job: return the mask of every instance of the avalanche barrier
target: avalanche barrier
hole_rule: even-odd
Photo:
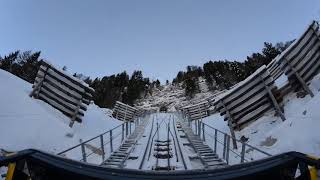
[[[319,170],[320,166],[320,160],[315,159],[301,153],[295,152],[289,152],[277,155],[267,158],[255,161],[226,167],[219,169],[193,170],[185,170],[170,172],[163,172],[145,171],[123,169],[103,167],[98,166],[68,159],[58,156],[46,153],[38,150],[29,149],[4,157],[0,157],[0,167],[5,166],[9,166],[6,179],[49,179],[47,180],[54,179],[312,179],[317,176],[315,168]],[[313,167],[311,169],[309,172],[309,167]]]

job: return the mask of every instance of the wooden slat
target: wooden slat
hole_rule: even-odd
[[[266,68],[262,68],[257,72],[244,81],[245,82],[238,86],[236,85],[228,95],[222,97],[215,102],[216,107],[215,109],[219,111],[221,115],[225,115],[224,119],[228,121],[232,127],[239,130],[242,125],[240,125],[256,119],[262,115],[267,111],[271,109],[276,108],[274,106],[278,105],[277,98],[273,95],[271,90],[275,90],[276,87],[270,73],[268,72]],[[271,98],[276,101],[275,102],[271,101]],[[272,97],[269,97],[271,92]],[[221,102],[224,101],[223,105]],[[229,118],[231,121],[229,122]]]
[[[88,92],[90,93],[94,93],[94,90],[86,85],[84,85],[84,82],[78,82],[82,80],[79,80],[69,75],[67,75],[61,71],[57,69],[50,64],[45,61],[41,61],[41,64],[48,67],[53,70],[55,71],[55,73],[59,74],[59,75],[64,77],[65,78],[66,78],[74,84],[75,84],[83,88]]]
[[[76,109],[77,105],[77,103],[74,103],[62,97],[58,94],[56,93],[58,92],[53,90],[55,89],[51,89],[46,86],[45,83],[44,83],[41,89],[41,91],[52,96],[56,99],[63,104],[65,104],[71,108],[72,106],[72,109]],[[86,106],[83,105],[79,107],[83,110],[86,111]],[[80,101],[79,99],[78,104]]]
[[[263,75],[262,76],[268,85],[269,84],[273,81],[269,74],[266,70],[262,70],[261,72],[256,74],[256,75],[251,77],[251,79],[246,79],[246,81],[243,86],[235,87],[235,89],[230,89],[233,91],[220,99],[222,99],[225,101],[226,105],[227,105],[238,98],[239,98],[244,95],[249,91],[253,89],[260,84],[261,84],[260,80],[255,77],[259,77],[259,75]],[[222,107],[221,104],[217,103],[216,102],[216,107],[218,110]]]
[[[235,121],[237,121],[242,117],[247,114],[251,113],[254,110],[261,106],[263,106],[267,104],[270,104],[270,101],[267,96],[265,96],[260,99],[256,101],[252,104],[242,111],[238,111],[238,112],[232,114]],[[226,118],[225,120],[227,120]]]
[[[228,109],[231,113],[234,113],[243,110],[245,107],[249,106],[257,100],[258,100],[263,97],[266,96],[267,92],[265,91],[265,87],[264,87],[261,82],[257,87],[247,92],[247,93],[238,97],[241,97],[234,100],[229,101],[231,102],[225,103]],[[274,85],[270,83],[269,85]]]
[[[72,112],[76,112],[75,111],[77,108],[77,106],[75,106],[62,100],[50,92],[44,89],[41,89],[40,94],[44,95],[51,100],[54,101],[60,105],[64,107]],[[82,116],[84,116],[84,112],[81,110],[80,109],[79,114]]]
[[[88,90],[84,88],[72,83],[72,82],[74,82],[69,79],[65,77],[67,76],[62,76],[59,74],[53,69],[48,69],[47,74],[48,75],[55,79],[60,83],[63,84],[69,88],[77,92],[82,95],[82,96],[87,98],[90,99],[92,98],[92,95],[85,90]],[[43,71],[45,67],[46,66],[40,66],[40,68],[39,70]]]
[[[49,91],[65,101],[76,106],[77,106],[79,102],[82,99],[76,99],[71,96],[68,96],[68,94],[64,94],[66,93],[57,88],[46,82],[44,82],[42,88],[43,88]],[[87,109],[86,105],[81,103],[80,106],[80,108],[86,111]]]
[[[273,108],[272,107],[269,103],[269,105],[260,106],[260,107],[256,109],[252,112],[246,115],[239,119],[236,125],[234,125],[234,127],[239,126],[240,126],[245,123],[249,122],[261,117],[264,113]]]
[[[303,56],[300,57],[300,59],[296,60],[294,64],[293,60],[289,60],[289,61],[293,67],[295,67],[298,72],[303,70],[306,65],[310,63],[310,60],[316,56],[318,56],[317,55],[319,51],[320,42],[319,41],[315,41],[316,43],[312,45],[308,51],[304,52]],[[289,76],[293,75],[293,73],[291,69],[288,66],[286,62],[284,62],[286,67],[285,72],[287,76]]]
[[[303,75],[303,79],[307,82],[308,82],[313,79],[312,75],[316,75],[316,72],[317,74],[320,68],[320,57],[318,57],[316,61],[313,62],[314,64],[309,63],[311,64],[304,74],[301,75]]]
[[[69,117],[74,121],[75,120],[81,122],[81,116],[84,116],[84,113],[87,109],[86,105],[90,104],[90,99],[92,99],[92,94],[94,90],[72,77],[63,73],[62,71],[58,70],[51,65],[43,61],[42,61],[34,83],[33,87],[39,96],[35,96],[57,109]],[[37,86],[41,86],[38,89]]]
[[[320,55],[319,46],[318,49],[314,51],[311,51],[309,55],[309,56],[306,57],[307,59],[300,63],[296,66],[295,67],[298,73],[302,75],[303,78],[303,74],[310,69],[311,66],[315,64],[318,59]],[[289,77],[293,75],[294,74],[292,70],[288,70],[286,73],[287,76]]]
[[[45,79],[45,82],[47,82],[52,85],[60,89],[60,91],[62,91],[70,96],[71,96],[76,99],[82,99],[85,104],[89,105],[90,101],[91,100],[84,98],[86,97],[82,97],[82,96],[83,95],[78,92],[74,90],[69,88],[63,84],[61,83],[56,79],[55,79],[49,75],[47,75]],[[40,77],[44,75],[41,73],[40,72],[39,76],[38,76],[35,81],[37,82],[38,80],[37,78],[42,78]]]
[[[39,99],[43,100],[44,101],[57,109],[69,117],[72,117],[73,114],[74,113],[69,110],[65,108],[59,104],[49,98],[45,97],[47,96],[41,93],[39,95]],[[78,114],[76,120],[77,121],[81,122],[82,120],[80,116]]]

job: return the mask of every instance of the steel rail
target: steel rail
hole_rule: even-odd
[[[187,166],[185,161],[183,153],[178,139],[180,139],[178,137],[176,128],[175,124],[175,120],[174,117],[172,122],[174,130],[174,131],[177,142],[178,148],[180,153],[184,168],[187,170]]]
[[[141,162],[139,166],[139,169],[142,169],[145,159],[147,152],[150,142],[151,137],[152,135],[154,123],[154,118],[153,116],[151,130],[149,135],[147,145],[144,152]]]

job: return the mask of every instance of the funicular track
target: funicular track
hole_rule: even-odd
[[[182,170],[186,170],[187,166],[183,156],[175,124],[174,119],[174,115],[169,114],[169,115],[162,117],[154,116],[153,121],[156,127],[152,126],[148,136],[148,143],[144,151],[142,160],[140,163],[139,169],[148,169],[156,171],[167,171]]]

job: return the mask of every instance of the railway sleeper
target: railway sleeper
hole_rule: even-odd
[[[154,151],[170,151],[173,149],[171,148],[166,147],[160,148],[160,147],[156,147],[155,146]]]
[[[168,159],[173,157],[172,153],[163,154],[159,153],[154,153],[154,157],[155,157],[159,159]]]
[[[172,141],[170,140],[155,140],[155,142],[162,143],[168,143]]]
[[[155,146],[170,146],[172,144],[168,143],[170,144],[166,144],[156,143]]]
[[[166,171],[175,170],[175,166],[155,166],[151,168],[153,169],[151,170],[162,171]]]

